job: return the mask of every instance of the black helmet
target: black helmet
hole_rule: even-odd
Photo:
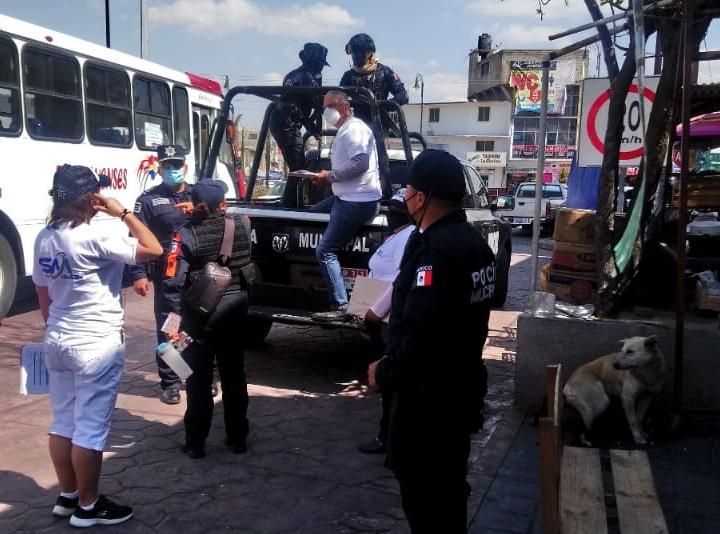
[[[376,50],[375,44],[372,38],[368,34],[361,33],[353,36],[346,45],[345,50],[346,54],[350,55],[354,52],[374,53]]]
[[[312,61],[317,61],[326,66],[331,66],[326,61],[328,49],[319,43],[306,43],[303,48],[299,53],[300,60],[304,63]]]

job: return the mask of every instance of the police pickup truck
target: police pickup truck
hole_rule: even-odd
[[[261,183],[256,179],[263,156],[262,150],[257,150],[251,167],[245,198],[228,201],[228,212],[248,217],[251,225],[252,257],[256,267],[256,279],[252,289],[249,316],[252,326],[247,330],[251,341],[260,341],[267,335],[273,322],[296,324],[314,324],[310,314],[327,309],[328,300],[327,289],[317,264],[315,253],[329,219],[329,214],[311,212],[307,209],[330,194],[328,186],[321,188],[306,180],[299,187],[297,207],[287,209],[279,196],[259,198],[253,196],[253,190]],[[369,106],[375,132],[395,130],[397,138],[387,141],[401,143],[402,149],[386,149],[386,139],[376,138],[384,196],[388,197],[405,182],[413,155],[419,152],[411,143],[411,138],[424,147],[424,142],[419,134],[408,134],[402,110],[392,102],[377,102],[368,90],[357,88],[338,88],[348,93],[352,104]],[[467,191],[463,204],[468,220],[485,238],[496,255],[497,280],[494,287],[493,305],[502,306],[506,300],[511,252],[511,226],[494,216],[486,187],[476,170],[464,161]],[[346,285],[351,292],[355,278],[367,275],[369,258],[389,234],[383,209],[338,255]],[[333,88],[295,88],[247,86],[231,88],[227,93],[218,124],[232,124],[230,113],[232,99],[238,95],[253,95],[269,100],[257,141],[257,147],[266,147],[269,118],[276,103],[281,99],[297,98],[318,104],[326,92]],[[214,157],[224,142],[232,142],[227,135],[228,129],[216,126],[200,176],[212,176]],[[335,131],[324,131],[318,148],[307,153],[308,170],[330,169],[329,150],[321,145],[324,139],[331,139]],[[325,327],[362,328],[361,321],[321,324]]]

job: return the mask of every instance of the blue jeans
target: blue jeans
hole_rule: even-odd
[[[309,211],[323,213],[330,213],[330,220],[322,238],[317,246],[316,255],[321,270],[328,286],[329,299],[331,309],[347,309],[348,300],[340,265],[337,254],[341,250],[354,238],[362,226],[372,220],[379,211],[379,201],[363,202],[355,202],[343,201],[334,195],[316,204]]]

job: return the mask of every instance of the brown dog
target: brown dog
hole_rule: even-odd
[[[622,346],[621,352],[610,354],[594,360],[578,368],[568,380],[563,389],[565,400],[579,412],[588,431],[596,418],[608,408],[611,397],[619,397],[634,440],[638,444],[646,444],[647,436],[642,430],[641,424],[651,400],[651,395],[640,396],[644,393],[654,394],[660,391],[665,365],[655,336],[649,337],[637,337],[621,340]]]

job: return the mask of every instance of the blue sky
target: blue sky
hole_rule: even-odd
[[[349,63],[343,47],[350,36],[359,32],[369,33],[375,39],[380,60],[396,70],[408,87],[412,101],[419,101],[419,91],[412,89],[416,73],[422,73],[425,81],[425,101],[464,99],[466,92],[467,53],[476,45],[478,33],[491,33],[494,43],[504,48],[544,48],[549,46],[547,35],[589,21],[583,0],[551,0],[541,21],[537,12],[538,0],[394,0],[151,0],[150,60],[175,68],[221,79],[228,74],[232,84],[253,83],[275,83],[298,64],[297,54],[305,41],[318,41],[328,47],[330,68],[324,70],[325,84],[337,82]],[[105,40],[104,0],[1,0],[0,13],[103,44]],[[110,0],[112,47],[139,56],[139,0]],[[720,82],[720,61],[710,67],[702,66],[701,77]],[[708,34],[708,49],[720,49],[720,28],[716,23]],[[256,103],[246,102],[240,112],[256,115]],[[566,45],[587,34],[557,41],[557,46]],[[595,52],[591,49],[591,71],[594,72]]]

